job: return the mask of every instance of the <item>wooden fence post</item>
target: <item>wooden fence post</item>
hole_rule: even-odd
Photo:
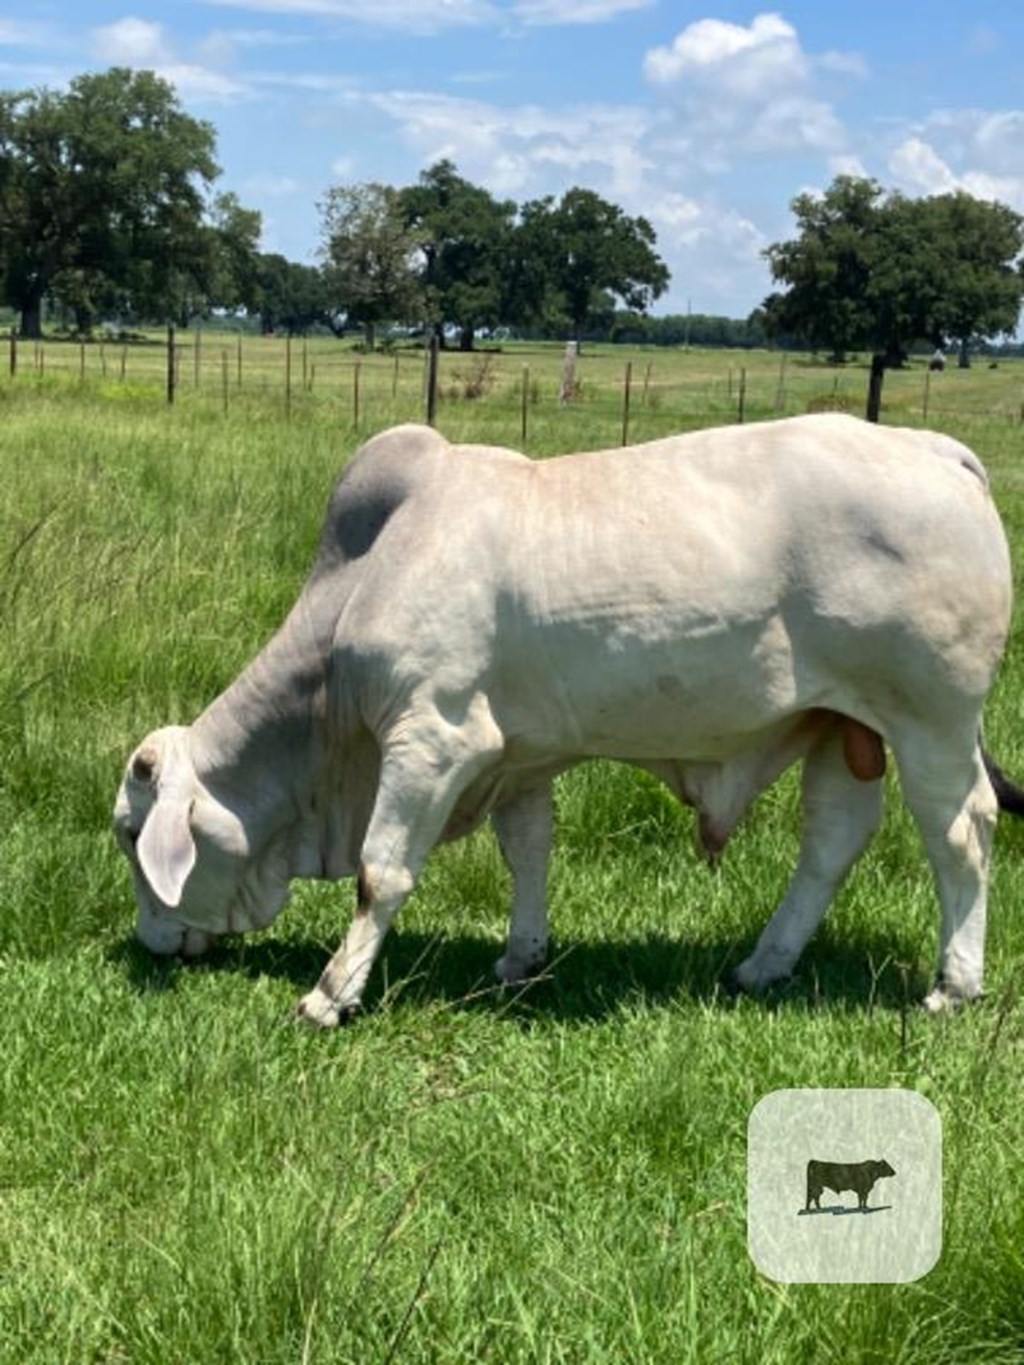
[[[166,388],[168,405],[173,405],[175,398],[176,375],[175,352],[175,330],[173,324],[169,324],[167,331],[167,383]]]
[[[632,362],[627,362],[624,379],[622,434],[621,444],[625,447],[628,443],[630,408],[630,400],[632,376]]]
[[[746,369],[741,367],[740,372],[738,395],[738,420],[739,424],[744,424],[746,384]]]
[[[396,400],[398,391],[399,373],[399,357],[396,351],[394,358],[394,362],[392,380],[392,401]]]
[[[122,343],[120,362],[120,381],[124,384],[126,376],[127,352],[127,345]]]
[[[521,418],[521,441],[525,446],[527,439],[528,417],[528,397],[530,369],[528,365],[524,365],[522,371]]]
[[[866,411],[866,421],[877,423],[880,417],[882,386],[884,381],[885,360],[882,354],[877,353],[872,356]]]
[[[785,382],[787,357],[785,351],[781,358],[779,374],[774,406],[776,411],[781,411],[785,406]]]
[[[229,358],[228,351],[225,347],[222,351],[222,398],[224,415],[227,415],[229,407]]]
[[[931,369],[930,368],[925,371],[925,380],[922,407],[922,420],[927,423],[930,394]]]
[[[428,357],[426,411],[427,425],[435,426],[437,395],[439,347],[439,340],[435,332],[431,339]]]
[[[9,373],[12,378],[16,376],[17,368],[17,331],[12,327],[10,331],[9,344]]]
[[[193,371],[194,387],[199,388],[200,384],[201,352],[201,329],[197,326],[194,334],[193,347]]]
[[[355,364],[353,376],[353,428],[358,431],[360,420],[360,380],[361,362],[357,360]]]
[[[84,340],[80,340],[80,381],[84,381],[86,369],[85,354],[85,344]]]
[[[565,406],[573,400],[576,391],[575,376],[575,367],[578,354],[578,342],[570,341],[566,344],[559,398],[559,406]]]
[[[241,390],[242,384],[242,369],[243,365],[242,354],[242,337],[240,333],[237,339],[236,370],[236,387]]]

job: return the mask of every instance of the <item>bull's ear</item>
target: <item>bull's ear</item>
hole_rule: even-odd
[[[151,888],[165,905],[174,909],[180,903],[185,883],[196,861],[196,849],[189,823],[191,802],[175,794],[167,793],[159,797],[147,817],[136,845],[136,852],[141,869]]]

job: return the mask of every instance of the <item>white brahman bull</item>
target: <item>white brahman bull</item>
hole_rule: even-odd
[[[880,820],[885,745],[891,749],[935,874],[942,915],[937,983],[925,1002],[934,1011],[981,994],[987,873],[997,803],[978,742],[982,707],[1005,643],[1012,605],[1009,553],[983,468],[971,451],[944,435],[869,425],[842,415],[822,415],[687,434],[631,448],[534,461],[504,449],[451,445],[428,427],[401,426],[369,440],[335,488],[313,571],[282,628],[239,678],[190,725],[155,730],[131,756],[115,807],[116,832],[134,870],[139,939],[155,953],[197,955],[217,936],[266,926],[286,903],[291,879],[358,876],[356,913],[345,940],[298,1011],[321,1026],[334,1026],[357,1007],[383,937],[437,842],[466,834],[490,814],[515,883],[510,932],[497,976],[511,982],[538,970],[547,952],[546,870],[552,838],[552,777],[584,759],[607,755],[653,771],[698,812],[704,847],[716,855],[753,799],[795,760],[803,760],[804,841],[789,890],[736,978],[753,991],[789,974],[848,870]]]

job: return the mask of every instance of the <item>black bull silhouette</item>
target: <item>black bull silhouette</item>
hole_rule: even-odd
[[[868,1198],[878,1178],[895,1176],[895,1171],[886,1160],[870,1160],[854,1163],[836,1163],[811,1159],[807,1165],[807,1185],[805,1211],[810,1211],[812,1203],[820,1210],[820,1198],[825,1187],[839,1194],[846,1190],[854,1190],[858,1199],[858,1208],[866,1210]]]

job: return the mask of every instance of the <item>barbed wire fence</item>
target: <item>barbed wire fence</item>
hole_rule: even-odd
[[[324,405],[358,431],[376,429],[400,419],[437,423],[446,411],[503,408],[520,443],[527,446],[537,419],[585,411],[605,416],[610,438],[624,444],[650,428],[683,429],[712,422],[744,422],[808,411],[844,411],[862,415],[868,379],[863,367],[814,366],[787,351],[745,362],[726,352],[711,374],[693,365],[694,352],[634,353],[620,359],[608,347],[581,350],[571,342],[563,354],[549,346],[536,361],[526,350],[458,352],[442,350],[435,336],[426,346],[365,355],[351,348],[332,350],[330,338],[230,336],[193,329],[187,335],[170,325],[164,337],[144,340],[20,340],[13,329],[8,335],[7,381],[74,382],[116,398],[118,390],[173,405],[199,397],[214,401],[227,418],[242,401],[263,403],[289,418]],[[894,420],[1004,416],[1007,421],[1024,424],[1024,362],[1005,361],[1002,368],[1015,379],[999,386],[998,397],[950,395],[952,374],[936,375],[927,367],[894,373],[887,382],[884,417]]]

